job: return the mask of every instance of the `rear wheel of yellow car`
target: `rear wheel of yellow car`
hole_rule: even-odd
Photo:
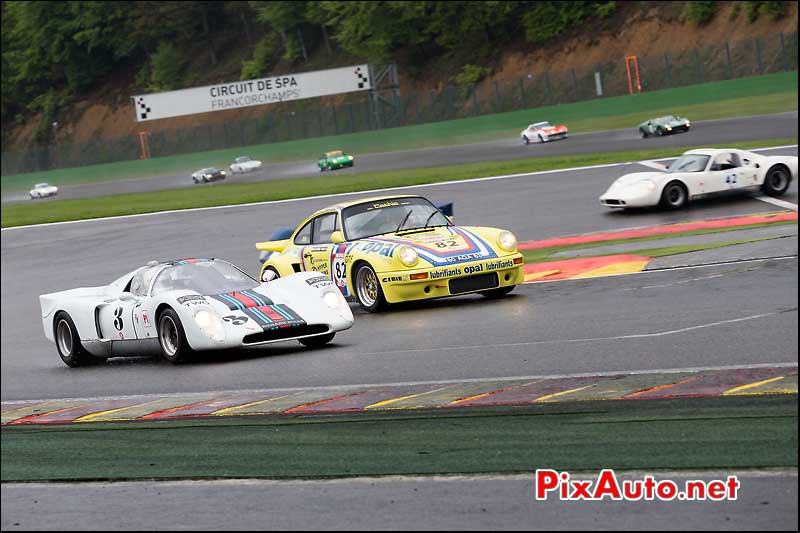
[[[353,278],[354,280],[356,298],[362,308],[368,312],[378,312],[386,306],[386,301],[379,280],[373,269],[366,262],[358,266]]]
[[[278,272],[275,268],[271,266],[267,266],[261,273],[261,282],[268,282],[273,281],[280,278],[280,274]]]

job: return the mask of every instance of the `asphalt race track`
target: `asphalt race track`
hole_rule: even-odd
[[[797,340],[797,258],[707,268],[646,273],[632,276],[520,286],[508,299],[489,303],[476,295],[402,306],[384,315],[358,314],[354,328],[339,335],[329,349],[307,350],[296,343],[278,344],[263,350],[209,354],[196,363],[177,367],[153,358],[116,359],[95,368],[69,369],[59,360],[55,347],[43,338],[37,295],[48,292],[104,284],[149,260],[211,255],[229,259],[255,274],[258,270],[254,242],[265,239],[276,226],[292,225],[308,213],[338,200],[327,198],[191,211],[3,230],[2,235],[2,400],[12,400],[167,392],[181,392],[422,381],[588,372],[678,368],[796,361]],[[523,240],[778,210],[775,206],[747,197],[696,203],[683,212],[648,210],[632,213],[614,212],[601,207],[596,199],[613,179],[640,166],[619,165],[600,168],[529,175],[515,178],[415,187],[403,191],[455,202],[457,223],[510,228]],[[797,204],[797,182],[783,200]],[[796,147],[769,152],[797,155]],[[658,334],[642,338],[622,338],[630,335]],[[705,280],[705,273],[722,274]]]
[[[533,501],[533,475],[502,476],[404,477],[303,481],[237,480],[186,482],[3,484],[3,531],[63,529],[65,516],[69,516],[69,529],[96,529],[100,523],[109,530],[215,529],[228,530],[490,530],[698,530],[787,530],[797,524],[797,473],[743,471],[738,473],[742,488],[738,501],[713,502],[605,501],[591,502]],[[657,479],[721,479],[733,472],[713,473],[661,473]]]
[[[333,175],[428,167],[488,161],[495,161],[586,153],[596,153],[723,143],[731,143],[767,139],[791,138],[797,136],[797,111],[776,114],[695,122],[690,133],[642,139],[634,128],[572,135],[567,140],[523,146],[517,136],[505,140],[474,144],[362,155],[356,154],[356,164],[353,168],[334,171]],[[160,190],[187,187],[215,186],[215,184],[194,185],[188,173],[184,174],[123,180],[112,182],[61,187],[56,198],[63,199]],[[296,162],[264,165],[260,171],[229,176],[228,182],[252,182],[320,175],[315,159],[306,163]],[[2,203],[26,202],[30,201],[26,192],[3,194]],[[227,168],[231,161],[218,161],[219,168]],[[330,149],[348,148],[334,146]]]

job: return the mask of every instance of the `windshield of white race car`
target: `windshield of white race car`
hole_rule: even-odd
[[[198,260],[197,262],[179,261],[168,266],[160,271],[153,285],[152,295],[174,290],[190,290],[202,295],[211,295],[252,289],[258,286],[259,282],[247,275],[231,264],[221,260]]]
[[[382,234],[428,227],[450,225],[450,221],[432,204],[424,198],[397,198],[359,204],[343,209],[342,216],[345,236],[348,241],[366,238]]]
[[[686,172],[700,172],[704,171],[710,157],[709,155],[695,154],[684,154],[672,163],[667,170],[668,173]]]

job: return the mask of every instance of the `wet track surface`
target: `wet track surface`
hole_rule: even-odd
[[[794,361],[797,355],[797,260],[770,262],[749,267],[718,267],[723,275],[712,280],[670,285],[674,282],[698,277],[692,270],[560,283],[521,286],[507,300],[488,302],[477,295],[403,306],[383,315],[358,314],[354,328],[339,335],[330,349],[306,350],[296,343],[279,344],[259,351],[208,354],[195,364],[177,367],[153,358],[118,359],[98,367],[71,370],[62,364],[53,345],[43,338],[37,295],[75,287],[105,284],[148,260],[211,255],[231,260],[255,275],[258,267],[253,243],[266,238],[275,227],[294,224],[311,211],[334,202],[331,198],[5,230],[2,234],[2,399],[9,400],[162,392],[222,390],[492,377],[553,373],[630,370]],[[606,210],[595,200],[613,179],[640,166],[621,166],[407,189],[440,200],[455,201],[457,223],[511,228],[523,240],[778,210],[775,206],[747,197],[695,203],[686,211],[666,212],[655,210],[627,213]],[[578,339],[621,336],[671,330],[769,313],[769,317],[649,339],[611,339],[600,342],[573,342]],[[796,182],[784,200],[797,203]],[[666,285],[659,289],[634,289],[651,285]],[[797,154],[795,148],[772,153]]]
[[[698,528],[718,530],[785,530],[797,527],[797,472],[732,472],[742,481],[738,501],[714,502],[643,501],[618,503],[610,500],[595,502],[534,501],[533,475],[417,478],[357,479],[325,481],[281,481],[239,480],[200,482],[167,482],[60,484],[3,484],[3,530],[62,529],[64,516],[71,516],[70,526],[76,529],[94,529],[99,522],[109,529],[164,529],[166,524],[187,529],[274,529],[374,530],[393,529],[424,530],[561,530],[565,529],[694,530]],[[731,471],[715,473],[658,474],[657,479],[673,479],[680,483],[687,479],[724,479]],[[92,502],[113,500],[114,506],[96,505]]]
[[[517,137],[484,143],[362,155],[356,154],[356,166],[326,174],[333,176],[387,170],[430,167],[453,164],[508,160],[575,154],[638,150],[718,143],[731,143],[767,139],[797,137],[797,111],[778,114],[695,122],[691,132],[669,136],[641,139],[635,129],[616,130],[573,135],[567,140],[523,146]],[[184,174],[124,180],[112,182],[62,187],[57,198],[63,199],[160,190],[187,187],[215,186],[212,184],[194,185],[188,173]],[[314,176],[320,175],[315,161],[267,164],[259,171],[229,176],[228,182],[244,183]],[[25,191],[3,195],[2,203],[30,201]],[[219,161],[216,165],[225,169],[231,162]]]

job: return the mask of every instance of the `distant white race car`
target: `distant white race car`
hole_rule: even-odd
[[[350,328],[353,323],[353,315],[342,294],[329,278],[313,272],[300,273],[266,283],[260,283],[230,263],[216,259],[186,259],[172,262],[152,262],[125,275],[106,286],[74,289],[40,296],[41,313],[45,336],[55,343],[63,362],[72,368],[108,357],[160,352],[169,362],[178,363],[189,359],[196,351],[259,346],[270,343],[295,339],[307,346],[321,346],[331,341],[336,332]]]
[[[682,209],[690,200],[735,191],[760,191],[767,195],[778,196],[785,194],[792,180],[797,178],[799,159],[795,156],[765,156],[746,151],[733,149],[697,149],[686,152],[663,171],[643,172],[628,174],[617,179],[599,199],[602,204],[611,208],[623,208],[661,206],[670,209]]]
[[[261,161],[256,160],[252,160],[251,158],[246,156],[242,156],[235,159],[233,164],[230,165],[230,169],[232,173],[244,173],[252,171],[259,169],[262,165]]]
[[[56,186],[50,185],[47,183],[40,183],[35,185],[34,184],[34,188],[30,190],[29,194],[31,199],[41,198],[53,196],[57,195],[58,189]]]
[[[568,137],[568,129],[564,124],[553,125],[548,122],[539,122],[530,125],[520,133],[523,144],[527,145],[533,142],[543,143],[558,139],[564,139]]]

